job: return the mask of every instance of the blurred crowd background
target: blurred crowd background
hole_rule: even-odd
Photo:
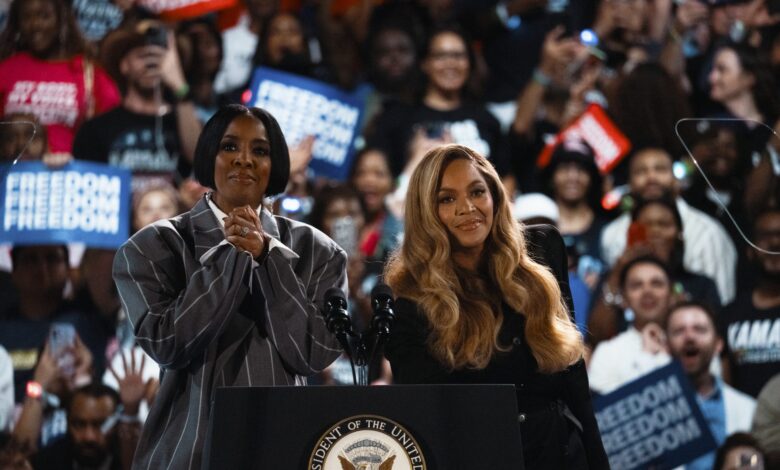
[[[515,217],[522,222],[556,224],[567,245],[576,320],[590,349],[589,368],[593,393],[606,393],[674,359],[681,361],[721,450],[689,464],[689,468],[777,468],[780,441],[780,257],[780,191],[780,87],[780,2],[769,0],[123,0],[0,0],[0,156],[4,161],[41,160],[55,171],[75,158],[129,169],[133,174],[132,231],[190,209],[207,190],[192,178],[190,165],[200,129],[221,104],[247,102],[252,71],[265,68],[312,78],[347,90],[370,87],[355,153],[345,182],[317,177],[308,167],[316,137],[291,142],[291,181],[285,194],[267,202],[275,213],[310,223],[336,240],[349,254],[350,313],[359,330],[371,323],[370,291],[403,233],[403,198],[411,171],[430,148],[452,142],[468,145],[492,160],[514,200]],[[127,468],[149,404],[153,401],[160,371],[134,343],[111,277],[112,251],[74,243],[67,245],[3,245],[0,254],[0,468]],[[543,168],[536,159],[548,143],[594,103],[602,108],[632,146],[627,156],[608,173],[598,170],[594,149],[580,138],[558,142]],[[348,361],[341,359],[309,383],[348,384],[352,379]],[[389,364],[379,358],[370,377],[374,384],[393,383]]]

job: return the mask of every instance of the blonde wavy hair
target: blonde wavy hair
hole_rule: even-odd
[[[429,151],[411,176],[405,209],[406,222],[403,243],[390,260],[385,270],[385,278],[396,294],[417,302],[433,330],[428,342],[429,351],[442,363],[452,369],[486,367],[496,352],[509,348],[498,343],[498,334],[502,324],[502,300],[514,311],[526,317],[525,337],[541,373],[551,373],[561,371],[581,358],[584,350],[581,336],[571,319],[555,277],[548,268],[532,260],[527,251],[523,226],[514,220],[507,197],[497,173],[485,158],[467,147],[459,145],[447,145]],[[483,252],[481,276],[460,268],[452,261],[450,236],[446,228],[439,219],[437,195],[443,174],[448,164],[457,159],[468,159],[478,170],[488,185],[494,204],[493,224]]]

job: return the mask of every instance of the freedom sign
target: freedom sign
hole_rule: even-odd
[[[246,104],[266,109],[276,118],[289,144],[294,144],[311,135],[315,136],[312,159],[309,166],[316,175],[344,181],[348,175],[353,154],[354,142],[359,133],[368,88],[360,88],[353,93],[348,93],[338,88],[316,80],[261,67],[254,71],[251,88],[251,97]]]
[[[129,235],[131,180],[130,171],[98,163],[74,161],[59,169],[52,169],[39,162],[19,162],[15,165],[0,166],[0,222],[2,226],[0,241],[15,244],[45,244],[79,242],[91,247],[114,249],[126,241]]]
[[[656,370],[608,394],[594,398],[593,404],[602,440],[612,468],[616,470],[642,469],[651,467],[655,469],[669,469],[690,462],[718,447],[700,410],[689,382],[678,362],[674,361],[670,364]]]

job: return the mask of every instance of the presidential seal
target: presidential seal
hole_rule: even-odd
[[[426,470],[427,466],[419,444],[409,432],[400,424],[380,416],[368,415],[359,415],[342,420],[330,428],[318,439],[310,457],[308,466],[308,470]]]

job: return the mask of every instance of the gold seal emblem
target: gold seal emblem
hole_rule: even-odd
[[[370,415],[359,415],[342,420],[330,428],[318,439],[309,459],[308,470],[426,470],[427,468],[421,447],[409,431],[398,423],[380,416]]]

